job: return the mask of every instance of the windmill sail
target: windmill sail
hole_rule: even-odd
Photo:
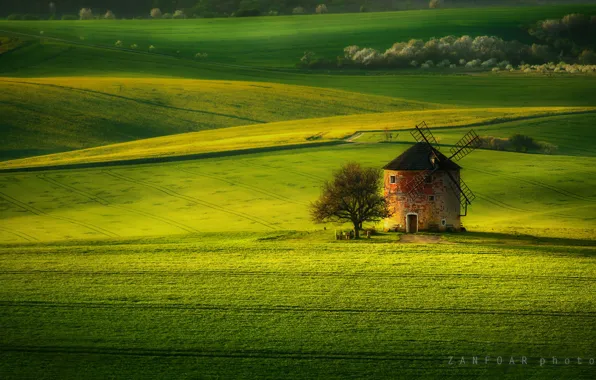
[[[474,130],[471,130],[463,136],[451,149],[451,157],[448,158],[454,161],[458,161],[470,153],[474,150],[479,147],[481,141],[479,137]]]
[[[426,142],[431,148],[439,150],[437,141],[425,122],[423,122],[415,126],[415,129],[411,133],[414,138],[417,142]]]

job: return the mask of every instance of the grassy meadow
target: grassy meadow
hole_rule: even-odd
[[[425,39],[450,35],[498,35],[507,40],[531,41],[530,36],[522,29],[539,20],[559,17],[571,13],[596,14],[596,4],[573,4],[544,7],[505,7],[466,9],[422,10],[401,12],[364,13],[242,18],[171,20],[100,20],[96,22],[64,21],[0,21],[0,30],[36,35],[43,31],[44,38],[56,38],[74,42],[113,47],[117,41],[122,41],[123,47],[129,49],[132,44],[137,44],[137,50],[148,52],[150,46],[154,46],[154,53],[193,59],[196,53],[207,53],[209,61],[227,64],[266,68],[293,68],[307,49],[322,57],[333,58],[343,55],[343,48],[352,44],[385,50],[396,42],[416,38]]]
[[[596,5],[427,10],[400,12],[191,20],[43,21],[0,21],[0,373],[1,379],[44,378],[294,378],[593,379],[596,306],[596,147],[596,75],[543,74],[350,70],[299,70],[294,67],[306,49],[331,59],[353,44],[383,49],[400,40],[449,35],[493,35],[531,43],[524,25],[577,12],[596,15]],[[463,178],[477,196],[463,221],[468,233],[406,235],[382,232],[362,241],[335,241],[334,231],[348,226],[312,224],[307,209],[333,171],[349,160],[380,168],[412,145],[411,128],[424,119],[429,124],[444,154],[472,127],[479,135],[506,138],[517,132],[557,146],[553,155],[477,150],[461,161]],[[393,131],[392,142],[385,141],[384,128]],[[208,53],[207,59],[193,59],[196,52]]]
[[[229,233],[199,234],[189,238],[82,242],[3,247],[0,251],[0,270],[4,278],[0,292],[2,328],[0,370],[5,378],[74,378],[85,372],[88,377],[146,378],[169,377],[176,373],[189,378],[335,378],[358,377],[441,378],[455,379],[548,378],[590,379],[594,372],[586,356],[594,347],[594,278],[587,271],[594,266],[594,246],[569,246],[570,241],[547,241],[537,247],[521,240],[503,241],[512,245],[470,244],[396,245],[394,238],[375,237],[370,244],[327,241],[327,236],[284,233]],[[584,357],[584,365],[539,365],[540,358],[551,359],[554,354],[558,359]],[[497,357],[514,358],[518,365],[497,365]],[[466,358],[467,365],[449,365],[449,357]],[[479,365],[471,365],[472,356],[478,356]],[[520,365],[524,355],[529,365]]]

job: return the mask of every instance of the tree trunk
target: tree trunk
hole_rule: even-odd
[[[355,222],[353,223],[354,227],[355,239],[359,239],[360,236],[359,231],[360,233],[359,225],[361,225],[357,222]]]

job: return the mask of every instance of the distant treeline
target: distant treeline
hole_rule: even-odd
[[[0,16],[5,17],[12,14],[29,15],[28,19],[40,18],[38,19],[59,18],[64,15],[75,15],[83,8],[90,8],[96,14],[104,14],[109,10],[113,12],[117,18],[148,17],[151,9],[158,8],[164,13],[174,14],[177,10],[183,12],[188,17],[214,17],[247,16],[310,13],[315,13],[318,5],[325,4],[325,11],[332,13],[399,10],[429,8],[430,0],[247,0],[91,0],[20,0],[18,1],[5,1],[0,8]],[[471,7],[505,5],[529,5],[564,4],[564,0],[436,0],[439,7]],[[575,0],[574,3],[594,3],[594,0]]]
[[[529,45],[514,41],[506,41],[496,36],[480,36],[473,38],[469,36],[446,36],[438,39],[434,37],[428,40],[415,39],[394,43],[392,47],[383,52],[369,47],[361,47],[354,45],[345,47],[343,56],[338,56],[334,59],[316,56],[315,52],[306,51],[298,64],[301,68],[327,68],[353,66],[373,68],[390,68],[419,67],[428,69],[432,67],[447,68],[455,68],[459,65],[468,68],[482,67],[489,69],[514,71],[514,65],[520,65],[519,69],[527,73],[535,69],[542,72],[574,72],[578,70],[583,72],[585,68],[570,67],[564,63],[572,62],[590,66],[588,72],[594,71],[592,65],[596,65],[596,15],[573,13],[557,19],[540,20],[528,28],[528,33],[540,42]],[[548,64],[543,67],[532,67],[526,64]],[[553,63],[560,62],[559,66]]]

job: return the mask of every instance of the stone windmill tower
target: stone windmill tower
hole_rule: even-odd
[[[467,215],[467,207],[474,200],[475,196],[461,178],[460,173],[461,168],[456,162],[478,147],[480,140],[473,130],[464,135],[452,149],[449,158],[441,153],[434,137],[424,122],[414,128],[412,134],[418,142],[384,167],[384,193],[389,200],[391,209],[395,213],[392,217],[385,220],[385,230],[408,232],[429,231],[462,231],[461,217]]]

